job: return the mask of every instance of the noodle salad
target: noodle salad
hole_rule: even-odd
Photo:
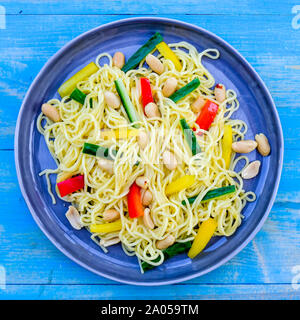
[[[215,84],[214,78],[202,63],[203,57],[218,59],[220,54],[217,49],[207,49],[199,53],[194,46],[186,42],[167,44],[160,33],[156,33],[127,60],[122,52],[116,52],[113,56],[104,52],[60,86],[58,92],[62,99],[53,99],[42,105],[42,110],[37,120],[37,128],[44,138],[49,150],[57,165],[57,169],[46,169],[39,174],[46,176],[49,194],[54,205],[56,201],[49,178],[50,174],[57,174],[55,190],[58,197],[71,203],[65,215],[74,229],[87,228],[91,233],[91,239],[108,253],[108,247],[120,243],[125,253],[137,256],[142,273],[159,265],[167,259],[186,251],[191,260],[201,253],[213,236],[231,236],[242,222],[242,210],[248,201],[255,201],[256,195],[251,191],[244,191],[243,180],[255,178],[259,172],[261,163],[257,160],[250,163],[245,154],[257,150],[262,156],[269,156],[270,146],[267,138],[263,133],[257,134],[253,140],[244,140],[248,125],[244,121],[230,118],[239,106],[236,92],[220,84]],[[241,171],[235,172],[235,166],[242,159],[246,164]]]

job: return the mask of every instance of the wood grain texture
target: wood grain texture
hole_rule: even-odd
[[[231,25],[233,18],[229,16],[218,17],[218,26],[215,22],[214,17],[209,15],[201,17],[180,15],[174,17],[174,18],[196,24],[210,30],[223,38],[236,48],[255,68],[267,85],[273,97],[281,119],[285,135],[285,145],[288,149],[297,147],[300,136],[299,108],[294,103],[300,96],[299,91],[294,89],[293,85],[299,78],[299,70],[288,68],[286,66],[297,64],[299,51],[295,50],[295,44],[298,38],[298,33],[290,27],[291,17],[271,16],[252,16],[252,24],[253,30],[249,35],[248,21],[249,17],[239,16],[234,18],[235,25],[239,27],[237,31],[233,33]],[[76,25],[78,18],[71,15],[65,16],[9,16],[7,20],[7,30],[0,31],[0,86],[1,102],[10,112],[1,112],[0,149],[12,149],[15,123],[22,100],[29,86],[41,68],[52,55],[71,39],[82,33],[103,23],[114,21],[117,18],[110,16],[80,16],[80,25]],[[276,43],[272,37],[266,36],[265,27],[266,23],[276,35]],[[21,28],[25,31],[21,36],[17,33]],[[284,46],[278,46],[278,43],[284,43]]]
[[[2,204],[0,224],[0,266],[6,269],[6,290],[0,290],[0,299],[121,299],[125,298],[170,299],[300,299],[300,290],[293,289],[291,284],[294,276],[292,268],[300,264],[300,145],[300,132],[299,91],[295,88],[300,79],[300,69],[290,67],[299,65],[299,41],[300,31],[291,27],[293,1],[221,1],[205,1],[205,5],[199,5],[199,1],[191,0],[187,1],[145,0],[143,7],[137,0],[121,1],[70,1],[66,4],[59,1],[49,1],[42,3],[36,0],[26,1],[0,1],[6,10],[6,29],[0,31],[0,189]],[[93,274],[80,267],[68,259],[55,248],[39,229],[33,220],[21,195],[14,168],[13,147],[14,130],[18,112],[27,89],[41,68],[52,55],[66,43],[81,33],[105,23],[135,15],[156,15],[173,18],[198,25],[218,35],[235,47],[254,67],[267,85],[273,97],[283,126],[285,141],[285,157],[282,177],[277,198],[267,221],[253,241],[239,254],[223,266],[204,276],[176,285],[162,287],[156,290],[119,284]]]
[[[77,299],[100,300],[120,300],[124,299],[129,300],[150,300],[154,298],[158,300],[187,300],[247,300],[251,299],[268,300],[284,300],[288,297],[291,300],[299,300],[299,294],[291,289],[290,285],[267,285],[263,286],[257,285],[224,285],[220,284],[206,285],[180,285],[162,286],[158,288],[140,287],[134,287],[120,284],[112,285],[95,285],[91,284],[83,285],[12,285],[7,286],[5,297],[0,291],[0,298],[7,299],[25,299],[34,300],[39,299],[43,300],[50,299],[64,299],[73,300]]]
[[[101,14],[114,15],[135,14],[146,15],[179,14],[205,14],[228,15],[251,15],[266,14],[264,15],[278,14],[282,15],[291,13],[291,8],[296,4],[294,0],[260,1],[247,0],[234,2],[230,1],[206,0],[207,1],[192,0],[185,1],[169,0],[144,0],[141,2],[134,0],[108,0],[88,1],[74,0],[65,1],[63,5],[60,0],[49,0],[43,4],[38,0],[22,0],[16,1],[6,0],[2,0],[1,5],[5,6],[8,14],[51,14],[55,15],[62,14],[78,14],[82,15],[89,14],[97,15]]]

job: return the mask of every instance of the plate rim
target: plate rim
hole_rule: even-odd
[[[14,144],[14,152],[15,164],[18,181],[23,197],[34,220],[45,235],[64,255],[82,267],[96,274],[115,281],[127,284],[142,286],[149,286],[168,285],[185,281],[201,276],[216,269],[230,260],[242,250],[254,238],[265,222],[270,212],[275,200],[277,194],[281,176],[283,164],[284,146],[283,132],[278,112],[272,97],[267,87],[254,68],[250,64],[237,50],[224,40],[215,34],[203,28],[190,23],[175,19],[160,17],[148,17],[141,16],[139,17],[134,17],[117,20],[98,26],[80,34],[68,42],[53,55],[47,61],[40,70],[32,82],[27,91],[18,114],[15,131]],[[47,230],[38,217],[28,198],[26,190],[21,176],[21,172],[19,160],[19,145],[18,143],[20,131],[21,116],[24,111],[24,106],[28,103],[27,101],[33,88],[49,65],[53,63],[61,53],[83,38],[100,30],[123,25],[129,23],[142,23],[145,22],[162,22],[171,23],[179,27],[183,27],[197,31],[208,36],[231,50],[239,60],[252,75],[261,86],[268,101],[274,112],[274,118],[279,129],[279,136],[276,138],[279,143],[279,158],[278,169],[273,191],[269,201],[265,212],[260,221],[245,240],[225,257],[212,266],[208,267],[204,270],[185,276],[180,276],[175,279],[167,280],[158,280],[149,282],[126,280],[104,273],[89,266],[69,253],[61,244],[57,242]]]

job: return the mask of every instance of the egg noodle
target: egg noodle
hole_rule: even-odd
[[[87,94],[84,106],[66,96],[60,100],[54,99],[47,102],[59,110],[62,121],[54,123],[41,113],[37,121],[37,126],[57,164],[57,170],[45,169],[40,175],[46,174],[49,194],[55,204],[55,197],[51,190],[49,174],[57,174],[57,180],[63,180],[77,174],[84,175],[85,188],[65,196],[63,200],[72,202],[79,212],[83,226],[89,229],[90,225],[104,223],[103,212],[108,209],[115,209],[121,213],[122,231],[110,233],[95,233],[90,237],[100,246],[100,239],[112,239],[119,235],[125,254],[136,255],[139,260],[157,266],[164,262],[164,253],[156,247],[156,241],[164,239],[167,235],[173,235],[177,242],[192,241],[197,233],[197,225],[211,217],[218,223],[214,236],[231,236],[241,224],[242,216],[241,212],[247,201],[254,201],[256,196],[253,192],[245,192],[240,174],[234,170],[238,161],[243,160],[248,164],[247,157],[231,158],[230,170],[226,170],[222,154],[221,140],[223,135],[225,123],[232,126],[234,141],[243,139],[248,127],[242,120],[231,119],[232,114],[240,107],[234,90],[226,90],[226,100],[219,104],[215,99],[212,88],[216,81],[202,63],[203,56],[213,59],[220,57],[217,49],[208,49],[199,53],[194,46],[186,42],[168,44],[183,64],[182,71],[177,71],[172,62],[158,55],[163,64],[165,70],[160,76],[144,66],[144,59],[137,68],[126,73],[112,66],[112,57],[106,53],[100,54],[96,59],[99,70],[84,81],[78,83],[76,87]],[[140,129],[147,132],[149,139],[147,146],[142,150],[137,141],[137,137],[104,139],[100,134],[101,129],[108,129],[132,128],[124,108],[114,109],[106,105],[103,92],[107,90],[116,93],[114,82],[117,78],[122,80],[139,116]],[[219,105],[219,111],[209,130],[197,129],[197,140],[201,148],[201,152],[193,156],[186,143],[179,122],[182,117],[193,127],[196,117],[190,106],[200,94]],[[151,211],[151,217],[156,227],[152,230],[145,227],[141,218],[134,219],[128,218],[127,197],[130,187],[137,177],[143,175],[150,179],[149,189],[153,195],[153,200],[149,207]],[[162,95],[162,86],[169,77],[176,77],[180,88],[198,76],[201,86],[176,103]],[[140,98],[139,77],[147,77],[150,82],[162,117],[145,118]],[[82,146],[86,142],[108,147],[114,160],[114,174],[110,174],[102,170],[97,164],[97,157],[82,153]],[[186,174],[196,175],[196,182],[192,187],[167,197],[164,190],[169,183]],[[225,197],[201,203],[202,199],[209,190],[235,184],[236,192]],[[177,157],[178,165],[175,170],[169,171],[162,162],[162,155],[165,150],[170,150]],[[187,198],[199,195],[194,203],[189,204]],[[116,157],[111,153],[112,149],[118,149]],[[91,98],[93,102],[93,108],[89,103]],[[60,198],[57,188],[55,193]],[[182,205],[183,199],[188,204]]]

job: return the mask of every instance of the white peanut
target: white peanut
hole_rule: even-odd
[[[168,97],[172,95],[176,90],[176,89],[178,82],[176,78],[172,77],[167,79],[163,87],[162,92],[165,97]]]
[[[253,140],[241,140],[243,141],[239,141],[232,143],[232,150],[237,153],[248,153],[254,150],[257,146],[257,142]]]
[[[98,166],[103,170],[111,174],[115,173],[114,172],[114,165],[113,161],[104,159],[98,159]]]
[[[191,108],[194,113],[199,113],[204,105],[206,101],[206,99],[205,99],[201,96],[200,96],[192,103]]]
[[[262,133],[255,135],[255,139],[258,145],[257,144],[257,149],[262,156],[268,156],[271,150],[269,142],[266,136]]]
[[[160,112],[157,105],[155,103],[151,102],[149,103],[145,106],[145,113],[148,118],[159,117],[160,117]]]
[[[101,246],[106,247],[114,245],[120,242],[121,241],[119,237],[120,236],[115,236],[115,237],[108,239],[102,239],[100,240],[100,244]]]
[[[150,214],[150,210],[149,208],[145,208],[143,218],[143,222],[145,226],[149,229],[153,229],[154,228],[154,224],[151,218]]]
[[[170,170],[174,170],[177,166],[177,160],[174,154],[171,152],[167,150],[162,155],[164,165]]]
[[[73,206],[69,206],[68,211],[66,213],[66,217],[70,223],[73,228],[77,230],[80,230],[83,226],[81,222],[80,215],[76,208]]]
[[[120,213],[115,209],[109,209],[105,211],[104,211],[103,215],[103,219],[108,222],[111,222],[116,220],[120,218]]]
[[[121,69],[124,66],[125,62],[125,57],[123,53],[121,52],[116,52],[113,57],[112,62],[113,60],[113,66],[115,66]]]
[[[241,175],[243,179],[250,179],[256,177],[259,172],[260,167],[261,163],[259,160],[258,160],[251,162],[248,166],[244,168]]]
[[[59,122],[61,120],[59,112],[54,106],[46,103],[45,102],[42,106],[42,110],[43,114],[45,114],[48,118],[54,122]]]
[[[152,70],[158,74],[159,74],[163,73],[164,69],[163,65],[159,59],[153,55],[152,54],[148,54],[146,57],[146,61],[149,66]]]
[[[220,102],[219,103],[223,102],[226,98],[226,91],[224,85],[220,84],[217,84],[215,87],[214,92],[216,101]]]
[[[151,191],[143,189],[141,192],[141,198],[143,206],[149,206],[152,201],[153,197],[152,193],[151,192]]]
[[[111,107],[115,109],[119,107],[121,103],[120,99],[117,95],[112,92],[108,91],[105,91],[104,93],[104,97],[106,102],[109,107]]]
[[[139,145],[141,149],[143,149],[147,146],[148,142],[148,136],[146,132],[142,130],[139,133],[137,140]]]
[[[174,244],[175,240],[175,237],[171,235],[167,236],[165,239],[161,240],[158,240],[156,243],[156,247],[161,250],[165,249],[169,247],[173,244]]]
[[[135,181],[137,185],[143,189],[147,189],[149,185],[150,182],[148,178],[144,176],[139,176]]]

